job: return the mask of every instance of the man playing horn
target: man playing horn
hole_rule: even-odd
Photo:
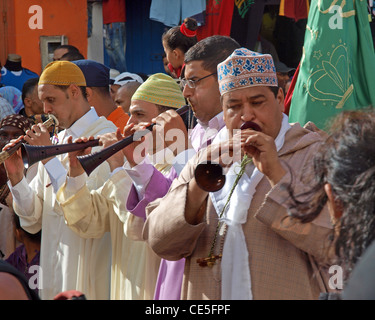
[[[39,165],[37,175],[29,185],[24,176],[24,165],[19,152],[14,154],[4,162],[9,179],[9,186],[12,193],[14,210],[20,218],[22,228],[31,233],[35,233],[42,229],[42,234],[40,264],[40,282],[37,286],[42,299],[51,299],[61,291],[72,290],[78,290],[84,293],[90,299],[109,299],[109,280],[110,244],[108,235],[95,239],[83,239],[73,232],[66,224],[62,210],[56,199],[56,192],[65,180],[68,169],[68,155],[66,154],[43,160]],[[81,70],[73,63],[66,61],[56,61],[47,65],[41,75],[38,86],[38,94],[43,104],[45,113],[52,114],[59,120],[59,125],[63,130],[59,132],[58,139],[61,143],[65,143],[69,137],[78,138],[84,135],[93,136],[115,131],[116,127],[109,121],[103,117],[99,117],[94,108],[90,106],[86,98],[85,89],[86,85],[85,78]],[[43,124],[33,125],[32,130],[28,130],[24,138],[27,143],[34,145],[52,145],[48,130]],[[97,188],[109,178],[109,165],[105,163],[99,167],[90,177],[87,182],[89,189]],[[9,143],[5,148],[13,145]]]
[[[327,210],[318,219],[307,225],[290,221],[283,203],[288,198],[288,191],[280,189],[281,183],[293,181],[293,187],[300,191],[313,175],[311,159],[323,138],[312,125],[304,129],[298,124],[288,124],[288,118],[282,113],[284,98],[283,91],[278,87],[275,67],[271,56],[242,48],[236,50],[224,61],[218,65],[217,70],[227,135],[219,135],[217,140],[222,139],[233,145],[240,142],[244,152],[252,161],[244,167],[244,172],[238,183],[234,183],[240,168],[236,163],[231,166],[223,189],[209,194],[197,185],[194,175],[195,167],[218,147],[215,140],[208,148],[199,153],[186,165],[165,196],[150,203],[146,210],[148,216],[143,231],[143,237],[155,252],[164,259],[175,260],[186,258],[181,295],[181,299],[317,299],[320,293],[327,290],[325,277],[320,272],[320,267],[327,259],[325,250],[332,227]],[[247,121],[255,122],[260,128],[261,132],[250,129],[242,131],[240,138],[233,136],[233,131]],[[220,154],[214,161],[223,162]]]

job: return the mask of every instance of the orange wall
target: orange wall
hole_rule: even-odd
[[[8,36],[13,52],[7,52],[22,55],[22,66],[40,74],[42,70],[39,39],[40,36],[50,36],[63,35],[67,36],[69,44],[76,46],[85,57],[87,56],[87,0],[13,0],[13,6],[14,18],[12,32]],[[30,29],[29,22],[34,13],[29,13],[29,8],[33,5],[37,5],[41,7],[43,11],[43,24],[42,29]],[[7,18],[12,20],[12,17]]]

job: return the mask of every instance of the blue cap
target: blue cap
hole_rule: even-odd
[[[93,60],[85,59],[73,61],[71,61],[75,64],[80,68],[84,75],[86,80],[86,87],[104,87],[109,86],[110,82],[110,69],[106,66],[100,63]]]

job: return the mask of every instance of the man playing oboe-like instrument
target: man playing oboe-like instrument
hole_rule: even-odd
[[[130,214],[126,209],[126,203],[132,183],[131,175],[134,180],[142,180],[155,167],[159,175],[168,175],[172,167],[173,152],[165,148],[163,141],[156,139],[156,130],[145,136],[147,147],[135,142],[125,148],[130,150],[128,161],[124,164],[124,150],[118,152],[107,159],[112,171],[110,179],[100,188],[90,191],[85,184],[87,176],[77,159],[77,155],[86,154],[90,151],[70,152],[70,171],[66,182],[57,194],[57,198],[61,205],[69,227],[80,236],[87,238],[101,237],[106,232],[110,232],[112,243],[111,285],[111,300],[134,300],[153,299],[155,284],[160,262],[160,258],[153,253],[141,237],[143,225],[143,219]],[[130,118],[126,129],[128,133],[143,129],[144,125],[159,115],[167,113],[174,116],[179,117],[176,111],[186,104],[181,91],[175,80],[168,75],[157,73],[149,77],[136,91],[132,97],[130,109]],[[99,136],[104,146],[108,146],[124,138],[118,129],[115,133]],[[151,166],[151,170],[132,170],[132,166],[138,165],[145,167],[145,161]],[[140,146],[138,153],[134,145]],[[180,116],[180,121],[184,124]]]
[[[39,290],[42,299],[51,299],[61,291],[72,290],[78,290],[84,293],[90,299],[109,299],[109,269],[111,247],[108,235],[95,239],[83,239],[73,232],[66,224],[61,207],[56,200],[56,192],[65,180],[68,169],[68,155],[64,154],[50,159],[46,159],[39,163],[37,175],[29,185],[24,176],[24,165],[19,151],[4,162],[9,179],[9,186],[12,193],[14,210],[20,218],[22,228],[31,233],[35,233],[42,229],[42,236],[39,277],[41,281],[35,284]],[[78,138],[84,135],[93,136],[115,131],[116,127],[109,121],[103,117],[99,117],[94,108],[90,107],[86,97],[85,89],[86,85],[85,78],[81,70],[73,63],[66,61],[56,61],[47,65],[41,75],[38,86],[38,94],[43,104],[45,113],[52,114],[58,119],[59,125],[63,130],[58,133],[59,144],[65,143],[69,137]],[[26,142],[33,145],[52,145],[48,130],[42,123],[34,126],[23,136]],[[103,163],[88,179],[87,184],[90,189],[100,187],[109,177],[109,164]]]
[[[244,172],[239,181],[234,183],[241,168],[236,162],[229,169],[224,186],[220,191],[208,193],[199,187],[194,177],[195,167],[217,148],[216,141],[189,161],[164,197],[153,202],[146,208],[147,218],[142,236],[157,254],[167,260],[186,259],[181,294],[181,299],[318,299],[320,293],[327,290],[327,283],[320,267],[326,260],[326,248],[332,228],[327,210],[318,219],[305,225],[289,220],[283,202],[288,198],[288,191],[279,188],[283,182],[293,181],[293,187],[300,191],[312,176],[312,156],[323,139],[314,127],[303,128],[298,124],[289,124],[287,116],[282,113],[284,100],[283,90],[278,87],[275,67],[271,56],[242,48],[236,50],[217,67],[218,79],[227,134],[219,137],[234,148],[237,142],[251,161],[243,168]],[[247,121],[255,122],[262,132],[251,129],[244,130],[238,140],[232,133]],[[218,158],[210,159],[220,163],[225,155],[218,153]]]

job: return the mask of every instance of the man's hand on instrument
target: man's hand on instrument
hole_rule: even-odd
[[[278,155],[274,139],[266,134],[252,130],[243,130],[241,133],[241,146],[246,154],[253,159],[254,165],[267,177],[271,184],[273,186],[279,182],[281,178],[285,175],[286,171],[282,165]]]
[[[158,139],[164,142],[162,149],[167,147],[171,149],[175,156],[179,153],[189,148],[189,144],[188,133],[185,125],[180,115],[174,110],[168,110],[160,114],[156,118],[152,119],[152,122],[157,124],[153,129],[156,133]]]
[[[130,166],[133,167],[137,165],[142,162],[146,155],[152,142],[152,135],[150,131],[145,135],[140,136],[140,134],[146,127],[150,125],[150,123],[143,122],[136,124],[132,123],[125,126],[124,131],[124,138],[133,135],[135,141],[131,143],[123,149],[123,153],[128,161]]]
[[[115,143],[123,139],[121,132],[122,131],[118,128],[116,132],[109,133],[101,135],[99,137],[100,142],[103,147],[103,149],[109,147]],[[122,167],[125,161],[125,160],[123,152],[119,151],[107,159],[108,162],[110,167],[111,171],[119,167]]]
[[[21,154],[21,152],[20,148],[4,161],[4,166],[6,170],[9,179],[12,185],[13,186],[14,186],[21,181],[24,175],[24,166]],[[7,151],[8,150],[19,142],[25,137],[23,135],[15,139],[11,140],[9,143],[4,146],[3,151]]]
[[[207,160],[220,164],[224,168],[228,168],[235,162],[241,162],[241,153],[240,138],[235,136],[225,141],[220,141],[220,143],[213,143],[206,148],[207,155],[206,153]]]
[[[86,149],[76,151],[72,151],[68,153],[69,163],[70,163],[69,168],[69,176],[74,177],[76,177],[84,173],[84,170],[81,165],[77,158],[78,156],[82,156],[87,155],[91,153],[91,147],[84,148]],[[92,136],[88,137],[82,137],[74,140],[74,143],[80,143],[95,139],[93,138],[95,137]],[[72,136],[69,136],[67,142],[68,143],[73,143],[73,140]]]
[[[25,140],[28,144],[33,145],[43,145],[45,146],[52,145],[52,142],[50,138],[50,134],[47,128],[43,124],[39,123],[40,124],[33,125],[30,130],[26,131],[26,135],[24,137]]]

